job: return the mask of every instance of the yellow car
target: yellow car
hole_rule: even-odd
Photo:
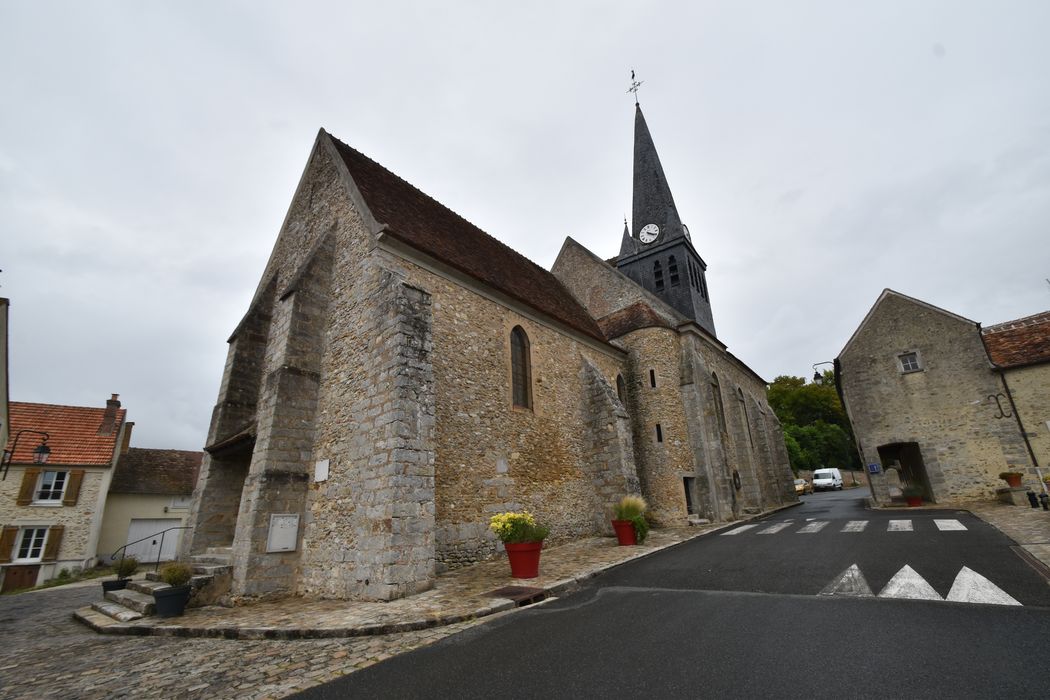
[[[813,487],[811,483],[804,479],[794,479],[794,486],[796,495],[803,495],[807,493],[813,493]]]

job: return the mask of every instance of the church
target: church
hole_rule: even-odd
[[[233,333],[194,497],[182,555],[226,557],[232,566],[231,599],[287,594],[353,600],[389,600],[429,589],[440,572],[493,557],[497,542],[486,527],[492,513],[526,508],[551,527],[550,544],[610,533],[610,506],[625,494],[643,494],[656,525],[681,526],[701,521],[727,521],[796,501],[780,424],[766,402],[766,382],[728,350],[716,333],[706,266],[680,217],[640,106],[635,104],[633,222],[623,228],[619,256],[605,261],[569,237],[548,272],[327,132],[320,130],[254,297]]]

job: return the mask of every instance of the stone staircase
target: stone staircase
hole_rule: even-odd
[[[126,589],[106,592],[103,599],[74,612],[74,618],[99,632],[113,623],[128,623],[154,614],[155,608],[153,591],[170,587],[161,581],[158,573],[151,571],[146,573],[145,580],[128,581]],[[193,589],[189,607],[217,604],[228,591],[232,576],[232,547],[211,547],[204,554],[191,556],[190,563],[194,575],[190,583]]]

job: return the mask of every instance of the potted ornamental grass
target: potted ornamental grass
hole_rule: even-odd
[[[917,507],[923,504],[924,489],[921,485],[911,484],[906,484],[902,489],[902,493],[909,507]]]
[[[106,580],[102,581],[102,587],[104,592],[115,590],[121,590],[126,588],[128,580],[135,574],[138,568],[138,560],[134,557],[123,557],[113,565],[112,570],[117,577],[115,580]]]
[[[649,531],[649,524],[645,517],[645,513],[647,509],[647,503],[642,497],[633,495],[623,496],[613,507],[614,515],[612,522],[620,546],[627,546],[641,544],[647,536]]]
[[[513,578],[526,579],[538,577],[539,563],[543,540],[549,535],[549,528],[537,522],[532,514],[526,511],[519,512],[505,512],[490,517],[490,529],[502,542],[507,553]]]
[[[999,478],[1005,480],[1010,488],[1022,488],[1022,483],[1023,473],[1016,471],[1004,471],[999,474]]]
[[[190,582],[192,578],[192,570],[190,566],[181,562],[171,562],[161,567],[159,572],[161,581],[168,584],[168,588],[158,588],[153,591],[155,602],[155,613],[161,617],[173,617],[182,615],[189,600],[192,589]]]

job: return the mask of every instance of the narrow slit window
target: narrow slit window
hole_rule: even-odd
[[[655,371],[652,369],[649,370],[650,385],[653,389],[657,386],[656,382],[656,378]]]
[[[679,283],[679,275],[678,268],[675,256],[671,255],[668,260],[668,270],[671,286],[677,286]]]
[[[528,338],[525,332],[520,326],[516,326],[511,332],[512,398],[514,407],[532,408],[531,371],[530,351]]]
[[[627,403],[627,398],[626,385],[622,375],[618,374],[616,378],[616,388],[618,399],[625,407]]]
[[[663,439],[662,426],[658,422],[655,426],[656,441],[659,443],[663,443]]]

